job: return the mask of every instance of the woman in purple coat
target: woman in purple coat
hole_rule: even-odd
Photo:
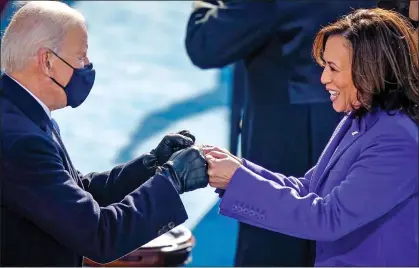
[[[409,23],[401,16],[394,12],[380,9],[359,9],[321,30],[316,37],[313,49],[315,60],[325,68],[320,80],[330,94],[330,99],[336,112],[346,112],[345,116],[333,134],[316,165],[301,178],[274,173],[247,160],[235,157],[226,150],[209,146],[205,150],[209,167],[210,185],[224,191],[219,213],[245,223],[293,236],[317,241],[316,256],[316,266],[418,266],[418,122],[419,85],[418,39]]]

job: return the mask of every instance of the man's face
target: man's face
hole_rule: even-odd
[[[76,69],[81,68],[90,63],[90,62],[87,56],[88,44],[88,34],[85,25],[75,25],[69,29],[63,40],[61,48],[59,52],[55,51],[54,52],[68,63],[71,67],[69,66],[59,58],[51,52],[47,52],[47,64],[49,64],[49,76],[53,78],[61,85],[65,87],[69,82],[74,71],[72,68]],[[63,89],[57,85],[51,80],[49,84],[51,85],[52,95],[56,96],[53,101],[54,105],[53,109],[57,109],[65,107],[67,104],[67,98]]]
[[[86,27],[83,25],[80,26],[78,25],[69,29],[63,40],[62,44],[61,49],[57,54],[74,68],[76,69],[81,68],[90,63],[87,56],[88,44],[88,37]],[[50,57],[52,62],[53,69],[53,76],[61,85],[66,86],[71,78],[73,71],[73,69],[60,59],[51,53]]]

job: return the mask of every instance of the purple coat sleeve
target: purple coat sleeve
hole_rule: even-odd
[[[308,195],[309,191],[309,184],[315,167],[311,168],[305,175],[303,178],[289,177],[279,173],[274,173],[246,159],[242,159],[244,167],[248,168],[249,170],[262,177],[266,179],[274,182],[278,181],[284,185],[292,188],[297,191],[300,196]],[[220,189],[216,189],[215,192],[218,193],[220,198],[222,198],[225,192],[224,190]]]
[[[417,191],[418,180],[417,166],[418,158],[417,141],[404,137],[382,134],[368,144],[348,170],[340,174],[333,173],[335,177],[326,179],[339,180],[343,182],[323,198],[314,193],[303,195],[289,183],[278,175],[276,182],[260,176],[270,177],[274,175],[260,167],[258,174],[243,166],[237,170],[226,190],[220,206],[220,213],[245,223],[296,237],[320,241],[334,241],[344,236],[354,230],[376,219],[385,214],[397,205],[408,198]]]
[[[251,171],[260,176],[266,179],[271,181],[280,183],[280,184],[291,188],[297,191],[300,196],[306,196],[309,192],[309,184],[315,167],[311,168],[304,176],[303,178],[297,178],[292,176],[288,177],[282,174],[272,172],[248,160],[243,159],[243,165]]]

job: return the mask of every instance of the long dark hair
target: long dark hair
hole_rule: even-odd
[[[357,91],[357,97],[362,106],[355,109],[358,114],[362,114],[376,107],[388,111],[400,109],[418,123],[419,85],[418,38],[417,34],[405,17],[395,12],[378,8],[373,9],[358,9],[340,19],[336,22],[321,29],[315,39],[313,47],[313,55],[317,63],[323,66],[323,53],[327,39],[334,35],[339,35],[345,38],[350,45],[352,54],[352,78]]]

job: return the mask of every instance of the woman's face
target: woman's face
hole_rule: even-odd
[[[349,112],[353,106],[357,108],[360,104],[357,100],[357,90],[354,85],[352,78],[352,56],[349,44],[343,37],[337,35],[329,37],[326,43],[323,58],[325,66],[321,78],[321,82],[326,86],[326,90],[330,92],[330,100],[332,101],[333,107],[336,112]]]

